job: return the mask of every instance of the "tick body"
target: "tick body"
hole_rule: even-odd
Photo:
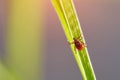
[[[74,44],[75,45],[75,49],[77,49],[81,51],[85,46],[86,48],[85,44],[81,41],[81,37],[79,41],[79,38],[73,38],[73,42],[69,44]]]
[[[82,50],[85,46],[84,43],[74,38],[73,38],[75,46],[78,50]]]

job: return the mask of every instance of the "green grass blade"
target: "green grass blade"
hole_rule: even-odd
[[[44,21],[43,23],[42,15],[43,17],[43,12],[42,8],[43,6],[43,2],[41,2],[38,0],[11,0],[10,6],[9,9],[8,21],[6,33],[6,47],[7,59],[6,57],[7,64],[10,69],[10,70],[15,77],[16,80],[42,80],[43,78],[43,60],[42,62],[43,57],[42,52],[43,54],[43,48],[41,48],[45,45],[43,45],[44,41],[42,37],[43,37],[43,26],[42,28]]]
[[[82,36],[82,42],[86,43],[85,42],[85,41],[81,27],[78,19],[77,16],[72,0],[52,0],[52,3],[58,15],[64,30],[66,36],[68,41],[71,42],[73,41],[73,38],[79,38],[77,37]],[[82,50],[81,51],[76,49],[75,51],[75,46],[73,45],[71,45],[71,48],[74,56],[77,62],[78,66],[80,70],[84,80],[96,80],[95,74],[92,67],[90,59],[88,53],[87,47],[86,47]]]
[[[15,80],[14,76],[12,75],[10,71],[6,68],[2,62],[0,60],[0,80]]]

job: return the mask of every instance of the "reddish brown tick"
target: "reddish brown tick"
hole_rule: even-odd
[[[74,44],[75,46],[75,50],[76,48],[81,51],[85,46],[86,48],[85,42],[84,44],[81,40],[81,36],[79,41],[79,38],[73,38],[73,42],[69,43],[70,44]]]

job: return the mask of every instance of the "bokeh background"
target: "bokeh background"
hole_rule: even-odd
[[[120,46],[120,0],[74,0],[75,5],[80,22],[86,41],[89,53],[92,63],[97,79],[98,80],[119,80],[120,72],[120,50],[119,52]],[[43,70],[44,76],[44,80],[82,80],[80,73],[71,51],[68,44],[59,20],[57,15],[52,5],[50,0],[44,0],[44,6],[41,11],[45,12],[44,13],[43,19],[44,27],[44,32],[43,36],[44,42],[43,40],[44,46],[44,54],[43,52],[44,60],[43,59],[44,66]],[[3,63],[6,56],[4,42],[5,44],[6,19],[8,12],[8,8],[10,0],[0,0],[0,57]]]

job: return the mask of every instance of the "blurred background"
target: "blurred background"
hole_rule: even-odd
[[[120,50],[119,52],[120,46],[120,18],[120,0],[74,0],[75,5],[79,19],[85,38],[87,45],[92,64],[97,78],[97,80],[118,80],[119,78],[120,68]],[[44,0],[44,7],[43,5],[39,5],[40,8],[41,6],[40,12],[44,13],[42,15],[42,19],[41,17],[40,23],[42,22],[43,26],[39,26],[43,28],[42,35],[43,50],[42,57],[43,55],[42,64],[43,62],[42,72],[44,76],[44,80],[82,80],[81,74],[80,73],[69,46],[63,30],[57,15],[52,5],[50,0]],[[7,18],[9,13],[9,9],[8,8],[12,5],[9,4],[11,0],[0,0],[0,58],[1,62],[5,64],[6,55],[5,38],[6,30]]]

